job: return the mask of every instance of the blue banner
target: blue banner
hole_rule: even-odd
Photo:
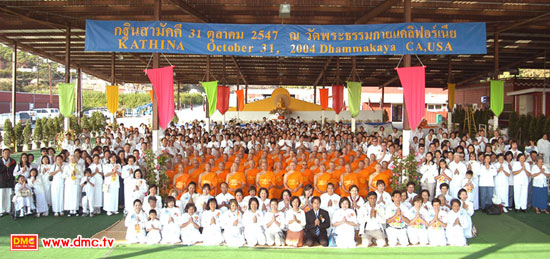
[[[441,54],[453,55],[460,54],[486,54],[486,23],[411,23],[355,25],[311,25],[243,24],[186,23],[166,21],[108,21],[86,20],[85,51],[123,52],[154,52],[188,54],[258,56],[351,56],[416,54],[420,55]]]

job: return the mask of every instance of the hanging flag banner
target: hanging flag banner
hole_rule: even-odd
[[[237,110],[239,111],[243,111],[244,109],[245,104],[244,95],[244,90],[240,89],[241,90],[236,90],[235,92],[237,96]]]
[[[326,110],[328,107],[328,89],[321,89],[319,90],[320,98],[320,104],[322,108],[322,110]]]
[[[175,113],[174,97],[173,70],[174,66],[163,67],[163,68],[150,69],[144,70],[153,86],[154,92],[156,96],[157,100],[158,112],[159,126],[165,130],[172,119]]]
[[[206,92],[208,104],[208,112],[209,116],[213,116],[211,115],[216,111],[217,101],[218,81],[212,81],[208,82],[203,82],[201,83]]]
[[[106,86],[106,94],[107,104],[107,108],[110,112],[114,114],[118,110],[119,102],[119,91],[118,86]]]
[[[153,90],[149,90],[150,98],[152,103],[154,100],[154,91]]]
[[[447,55],[468,54],[486,54],[486,23],[406,23],[350,25],[301,25],[279,24],[225,24],[203,23],[186,23],[170,21],[112,21],[86,20],[85,51],[121,52],[155,52],[185,54],[218,55],[251,56],[350,56],[420,54],[424,55],[443,54]]]
[[[373,108],[370,98],[368,98],[368,105],[370,110],[373,111]]]
[[[493,112],[498,118],[500,114],[501,114],[503,110],[504,100],[504,81],[498,80],[491,80],[490,85],[491,83],[490,96],[490,107]]]
[[[425,66],[420,66],[418,67],[408,67],[396,68],[403,90],[404,97],[409,125],[411,129],[415,129],[419,124],[425,115],[426,110],[425,105]]]
[[[355,82],[347,81],[348,95],[349,109],[352,117],[356,117],[358,114],[361,108],[361,82]]]
[[[343,107],[343,92],[344,86],[342,85],[333,85],[332,88],[332,94],[333,104],[332,106],[337,115],[338,114],[340,113]]]
[[[229,103],[230,89],[228,86],[218,86],[217,93],[217,104],[216,106],[218,111],[223,115],[225,114],[229,107]]]
[[[454,107],[455,101],[455,90],[456,84],[452,83],[448,83],[448,111],[451,112],[452,112]]]
[[[71,83],[60,83],[62,84],[58,84],[59,92],[59,109],[61,114],[66,118],[70,117],[74,111],[75,105],[75,92],[74,85]]]

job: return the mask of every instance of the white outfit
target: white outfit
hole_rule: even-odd
[[[244,212],[242,221],[244,228],[244,236],[246,240],[248,246],[252,247],[256,245],[256,244],[261,245],[265,245],[266,241],[263,228],[261,222],[262,217],[263,219],[263,214],[260,209],[255,212],[250,211],[252,210],[248,210]]]
[[[64,187],[63,170],[63,166],[60,167],[57,163],[50,167],[50,173],[52,173],[60,169],[62,171],[57,173],[53,176],[53,180],[51,182],[51,194],[52,210],[54,213],[58,213],[63,212],[64,208]]]
[[[427,189],[429,191],[430,195],[430,199],[434,199],[433,198],[435,194],[435,185],[436,183],[435,178],[438,174],[437,165],[434,163],[429,164],[431,163],[426,164],[425,162],[420,168],[420,172],[422,175],[420,182],[423,189]]]
[[[440,223],[437,223],[437,226],[430,225],[428,228],[428,234],[429,244],[433,246],[445,246],[447,245],[447,241],[445,229]],[[443,210],[439,209],[438,217],[439,221],[446,224],[447,222],[447,212]],[[429,212],[428,218],[427,219],[428,223],[430,223],[434,220],[435,216],[435,209],[432,208]]]
[[[86,194],[82,197],[82,203],[83,213],[92,213],[94,210],[94,187],[91,185],[94,184],[95,179],[92,177],[87,177],[85,176],[80,179],[80,184],[85,184],[82,188],[82,192]]]
[[[207,210],[202,213],[201,220],[201,224],[203,228],[202,237],[203,237],[203,241],[205,245],[220,245],[224,240],[221,230],[221,211],[217,210],[211,211],[212,210]],[[213,219],[215,220],[214,224],[210,221]]]
[[[333,227],[333,233],[335,233],[335,242],[337,247],[342,248],[352,248],[356,246],[355,237],[355,227],[346,223]],[[345,219],[350,222],[357,224],[357,216],[353,209],[339,209],[335,211],[332,219],[332,223],[339,222],[343,221]]]
[[[15,186],[14,190],[16,195],[14,196],[15,210],[19,211],[25,208],[27,209],[26,213],[29,214],[31,210],[35,208],[33,201],[32,194],[30,191],[30,188],[27,184],[24,188],[19,182]],[[25,196],[23,196],[23,193],[25,193]]]
[[[500,199],[501,203],[504,207],[508,207],[509,206],[508,202],[509,188],[509,176],[506,176],[504,172],[510,173],[511,175],[511,173],[508,166],[505,161],[503,164],[496,162],[494,165],[495,169],[497,170],[497,174],[495,178],[495,195]],[[499,172],[499,168],[503,167],[503,172]],[[474,203],[474,207],[475,209],[475,205]]]
[[[65,165],[63,172],[63,176],[65,180],[64,185],[64,210],[73,211],[77,211],[79,210],[81,190],[80,184],[80,180],[83,176],[83,168],[77,164],[69,163]]]
[[[193,245],[197,243],[202,241],[202,237],[200,231],[192,224],[190,224],[180,229],[181,239],[183,245]],[[200,218],[198,214],[189,215],[189,213],[185,213],[181,216],[180,223],[181,224],[183,224],[189,221],[190,218],[192,218],[192,221],[196,224],[200,226]]]
[[[93,205],[96,210],[99,210],[103,205],[103,191],[102,191],[104,180],[102,175],[98,173],[96,173],[96,168],[98,172],[103,172],[103,165],[99,163],[99,164],[92,163],[89,167],[89,168],[92,172],[92,173],[94,180],[94,193],[93,191],[94,199],[94,203]]]
[[[465,218],[467,222],[466,226],[463,226],[465,239],[466,238],[472,238],[473,236],[472,228],[473,226],[471,217],[474,215],[474,208],[472,202],[466,200],[466,204],[468,208],[466,210],[463,206],[462,200],[460,200],[461,202],[461,210],[467,215]]]
[[[41,179],[41,181],[47,204],[47,205],[51,205],[51,183],[49,180],[49,174],[51,165],[47,164],[45,165],[40,165],[38,169],[39,175]]]
[[[134,192],[135,186],[133,185],[134,175],[134,171],[140,168],[136,165],[127,165],[123,167],[122,166],[121,174],[122,180],[123,178],[124,194],[124,203],[125,209],[127,212],[132,209],[134,198],[135,197],[131,194]]]
[[[464,228],[467,228],[468,226],[467,214],[462,210],[455,212],[452,210],[447,213],[447,221],[446,234],[447,240],[449,245],[454,246],[466,246],[466,239],[464,235]],[[458,218],[460,224],[455,226],[455,222]]]
[[[285,224],[287,227],[287,229],[293,232],[299,232],[303,230],[305,226],[306,222],[305,215],[304,211],[300,209],[297,213],[294,209],[290,209],[285,212]],[[296,222],[289,223],[294,219],[294,215],[296,218],[300,223]]]
[[[27,180],[27,184],[33,191],[35,199],[36,207],[36,213],[47,213],[48,211],[48,207],[42,181],[43,181],[42,177],[38,176],[34,182],[33,184],[33,177]]]
[[[401,211],[401,216],[395,218],[392,222],[388,223],[389,227],[386,228],[387,237],[389,246],[395,246],[399,243],[402,246],[407,246],[409,243],[407,233],[406,224],[402,217],[403,217],[408,210],[404,204],[400,204],[399,208]],[[385,211],[385,219],[387,220],[391,218],[396,214],[398,208],[395,203],[391,203],[386,206]]]
[[[222,212],[224,212],[228,211],[228,208],[226,207],[221,207],[224,202],[227,206],[228,205],[230,200],[235,198],[234,197],[234,196],[229,193],[223,194],[222,192],[215,197],[217,202],[218,206]]]
[[[136,179],[132,177],[128,182],[124,184],[125,190],[128,185],[131,189],[132,190],[128,194],[125,194],[125,203],[128,198],[129,199],[133,202],[130,205],[137,199],[141,200],[144,203],[148,203],[144,199],[146,193],[148,188],[147,184],[145,179]]]
[[[527,173],[530,171],[530,165],[526,162],[524,163],[525,167],[525,170],[523,170],[520,162],[517,161],[512,164],[512,170],[515,171],[522,170],[520,173],[514,176],[513,180],[514,190],[514,203],[516,211],[521,209],[524,210],[527,210],[528,188],[529,181]]]
[[[452,198],[456,198],[459,191],[461,187],[462,181],[465,177],[465,176],[467,169],[466,164],[462,162],[458,162],[452,161],[448,166],[451,173],[451,175],[447,175],[452,178],[449,184],[450,188],[449,189],[449,194],[450,194]],[[455,173],[455,170],[457,170],[458,174]]]
[[[242,247],[245,243],[245,238],[243,234],[243,214],[239,210],[233,211],[228,210],[222,214],[221,222],[224,229],[223,234],[226,244],[231,247]],[[235,221],[238,223],[235,226]]]
[[[126,238],[127,243],[146,243],[146,236],[145,227],[147,220],[147,215],[142,211],[136,214],[135,210],[131,210],[125,219],[125,226],[127,227]]]
[[[428,236],[427,227],[424,223],[419,220],[414,222],[410,222],[407,228],[407,233],[411,244],[415,245],[419,244],[424,245],[428,244]],[[425,220],[429,217],[429,213],[426,209],[421,206],[419,211],[414,207],[413,207],[405,214],[407,218],[413,220],[411,219],[415,218],[419,213],[421,218]]]
[[[266,242],[267,245],[271,246],[274,244],[280,246],[284,244],[284,241],[282,229],[284,229],[284,213],[280,211],[276,213],[269,212],[265,213],[263,219],[263,225],[265,230]],[[273,219],[275,216],[275,221],[269,227],[267,226]]]
[[[108,185],[108,189],[103,195],[104,200],[103,203],[103,209],[108,212],[118,212],[119,192],[119,187],[120,187],[118,174],[114,174],[109,176],[105,176],[104,185]],[[120,172],[120,165],[116,164],[107,164],[103,166],[105,174],[113,172],[113,170]],[[118,169],[115,168],[118,167]]]
[[[160,221],[162,225],[162,232],[161,230],[162,238],[161,243],[166,244],[172,243],[176,243],[180,242],[180,226],[179,222],[181,213],[180,209],[176,207],[170,208],[164,208],[161,212]]]
[[[161,239],[161,237],[160,230],[154,229],[153,231],[152,227],[156,228],[161,229],[162,227],[160,220],[156,219],[152,220],[150,220],[146,222],[145,227],[147,231],[146,240],[147,244],[156,244],[160,243]]]
[[[435,193],[435,197],[439,196],[441,194],[441,190],[440,188],[441,184],[445,183],[449,184],[449,180],[442,177],[437,180]],[[445,174],[447,177],[452,178],[453,175],[452,175],[451,171],[447,168],[439,173],[439,175]]]
[[[372,207],[368,203],[362,206],[358,212],[359,231],[359,235],[362,236],[364,246],[368,246],[372,243],[372,239],[375,239],[378,247],[382,247],[386,245],[384,229],[385,231],[386,221],[384,215],[384,207],[380,205],[374,205],[375,216],[373,218],[371,214]]]
[[[153,196],[156,198],[156,203],[154,208],[151,208],[151,206],[149,203],[149,197],[152,195],[148,195],[144,197],[143,202],[143,209],[148,215],[151,209],[155,209],[158,216],[158,214],[162,208],[162,200],[161,196],[157,195]],[[179,209],[183,211],[183,209],[181,208]]]

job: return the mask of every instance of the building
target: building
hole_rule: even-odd
[[[38,108],[59,108],[59,100],[58,95],[52,95],[52,103],[50,103],[50,94],[20,93],[16,93],[16,112],[30,110]],[[11,112],[11,101],[12,95],[10,91],[0,91],[0,113],[7,113]]]

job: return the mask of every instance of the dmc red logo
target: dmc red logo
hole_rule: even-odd
[[[13,251],[37,251],[38,249],[38,235],[36,234],[11,234],[10,245],[10,250]]]

